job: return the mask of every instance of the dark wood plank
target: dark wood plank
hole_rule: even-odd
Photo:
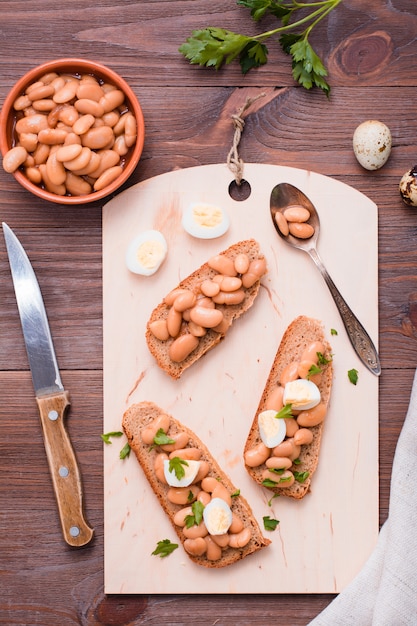
[[[142,160],[125,187],[179,167],[189,167],[225,161],[233,136],[232,116],[249,97],[265,93],[249,110],[239,150],[244,162],[271,163],[312,170],[332,176],[368,195],[379,207],[379,269],[380,349],[383,371],[380,382],[380,524],[388,515],[391,468],[396,442],[404,420],[417,360],[416,210],[403,205],[397,189],[400,178],[416,162],[415,59],[417,53],[415,0],[395,0],[383,3],[346,0],[318,28],[311,40],[327,64],[332,91],[329,101],[320,91],[305,92],[291,80],[291,59],[280,50],[276,39],[268,42],[270,63],[243,77],[237,63],[216,71],[189,65],[177,51],[193,29],[213,25],[252,35],[274,26],[271,17],[257,25],[250,22],[248,10],[234,2],[195,0],[134,0],[60,3],[45,0],[29,3],[19,0],[1,2],[0,106],[13,82],[35,64],[58,57],[81,56],[101,61],[122,74],[132,86],[143,106],[147,133]],[[279,594],[279,574],[276,596],[103,596],[103,578],[102,359],[101,204],[65,209],[30,196],[0,169],[0,218],[17,231],[33,263],[44,295],[64,382],[71,394],[72,406],[66,423],[82,469],[87,517],[97,532],[93,544],[81,550],[72,550],[63,543],[33,394],[4,244],[0,236],[0,564],[0,622],[7,624],[73,625],[78,624],[190,624],[221,625],[266,626],[275,621],[291,626],[306,625],[334,596],[292,596]],[[388,164],[379,172],[366,172],[356,163],[351,146],[353,131],[360,122],[371,117],[383,120],[393,132],[393,151]]]

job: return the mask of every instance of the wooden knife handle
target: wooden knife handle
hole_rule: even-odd
[[[64,415],[70,404],[68,393],[64,391],[36,399],[39,410],[43,432],[46,452],[59,512],[62,529],[65,541],[70,545],[76,547],[84,546],[91,541],[94,531],[85,520],[83,512],[83,499],[81,479],[74,451],[64,424]]]

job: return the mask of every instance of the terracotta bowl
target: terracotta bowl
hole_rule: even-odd
[[[119,75],[110,69],[98,63],[88,60],[73,58],[64,58],[45,63],[34,68],[18,80],[5,99],[0,115],[0,149],[3,156],[16,144],[16,136],[15,127],[17,119],[23,116],[23,112],[17,112],[14,108],[14,104],[17,98],[25,93],[27,87],[31,85],[47,74],[55,72],[59,75],[73,75],[77,77],[84,75],[92,75],[101,83],[111,84],[125,93],[125,100],[121,108],[130,110],[136,118],[137,128],[137,139],[129,148],[127,153],[121,156],[122,172],[111,182],[103,188],[96,191],[93,187],[91,192],[78,195],[72,195],[67,192],[64,196],[47,190],[43,183],[36,184],[27,177],[23,166],[12,173],[16,180],[26,189],[42,199],[59,204],[74,205],[89,203],[96,201],[113,193],[128,179],[138,164],[143,149],[145,129],[142,110],[138,100],[131,88]],[[95,182],[93,177],[89,182]]]

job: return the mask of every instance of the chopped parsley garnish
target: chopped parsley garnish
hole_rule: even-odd
[[[168,436],[162,428],[160,428],[157,432],[153,440],[155,445],[164,445],[171,444],[175,443],[175,440],[174,440]]]
[[[203,518],[204,505],[200,501],[196,501],[191,505],[192,514],[185,516],[185,524],[187,528],[191,528],[192,526],[197,525],[198,526],[201,522]]]
[[[349,370],[348,373],[348,377],[350,381],[353,385],[356,385],[358,381],[358,370],[354,369]]]
[[[105,444],[112,444],[111,438],[114,437],[121,437],[123,434],[123,432],[119,431],[113,431],[105,434],[101,434],[101,438]]]
[[[185,476],[185,472],[184,465],[188,466],[189,465],[187,461],[178,457],[173,457],[173,458],[169,460],[169,471],[170,473],[174,472],[177,479],[180,480]]]
[[[120,452],[119,456],[122,460],[128,457],[129,457],[131,449],[131,448],[128,442],[125,445]]]
[[[269,516],[264,516],[263,519],[264,526],[265,530],[270,531],[274,531],[278,525],[279,524],[279,520],[274,519]]]
[[[156,549],[150,554],[156,555],[162,558],[166,557],[170,554],[176,549],[178,548],[178,544],[173,543],[167,539],[163,539],[165,540],[158,541]]]

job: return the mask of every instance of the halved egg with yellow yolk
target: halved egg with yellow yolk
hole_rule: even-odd
[[[265,445],[269,448],[273,448],[281,443],[285,439],[286,433],[286,423],[284,419],[276,417],[278,411],[272,410],[265,410],[258,414],[258,425],[260,437]]]
[[[192,204],[183,212],[182,224],[185,231],[195,238],[208,239],[216,238],[221,236],[228,230],[230,223],[229,217],[225,210],[218,206],[201,202]]]
[[[223,535],[228,531],[232,523],[233,516],[230,508],[226,502],[223,499],[215,497],[205,506],[203,513],[203,519],[206,527],[210,535]]]
[[[153,274],[159,269],[167,254],[167,243],[162,233],[156,230],[149,230],[141,233],[130,243],[126,253],[126,263],[129,270],[134,273],[149,276]]]
[[[184,472],[183,476],[180,478],[177,477],[175,470],[170,468],[170,460],[164,460],[164,475],[167,482],[169,486],[176,487],[186,487],[192,484],[196,477],[200,467],[200,461],[194,460],[188,460],[180,464]]]
[[[316,384],[309,380],[305,379],[298,379],[286,383],[284,390],[283,401],[284,405],[291,404],[293,410],[304,410],[313,408],[320,402],[321,396],[320,391]]]

